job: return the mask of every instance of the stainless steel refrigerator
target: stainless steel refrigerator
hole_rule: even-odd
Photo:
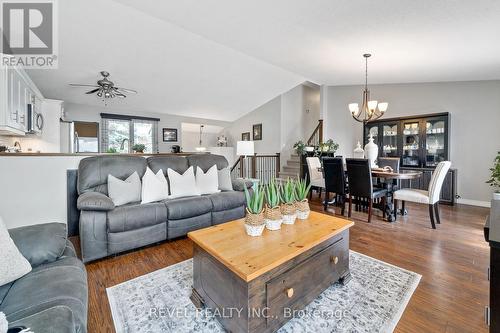
[[[61,153],[99,153],[99,123],[91,122],[80,122],[66,121],[62,119],[60,120],[61,138]]]

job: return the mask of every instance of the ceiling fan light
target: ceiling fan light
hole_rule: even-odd
[[[378,108],[381,113],[384,113],[388,108],[388,104],[387,102],[383,102],[378,104]]]
[[[97,94],[98,97],[102,97],[102,93],[100,90]]]
[[[358,103],[350,103],[348,106],[350,111],[352,115],[358,114],[359,112],[359,107]]]

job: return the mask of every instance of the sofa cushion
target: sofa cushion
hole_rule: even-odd
[[[212,226],[212,214],[213,213],[209,212],[204,214],[183,219],[177,220],[169,220],[168,225],[168,239],[173,239],[178,237],[185,236],[188,232]]]
[[[47,223],[16,228],[8,230],[11,237],[21,253],[30,263],[34,267],[57,260],[63,253],[66,247],[67,239],[67,225],[63,223]]]
[[[182,174],[189,168],[188,162],[186,158],[182,156],[155,156],[147,158],[147,163],[149,168],[156,174],[161,168],[166,176],[168,169],[172,169],[178,173]]]
[[[108,195],[107,184],[108,175],[110,174],[117,178],[122,179],[126,178],[136,171],[141,179],[145,172],[147,163],[146,158],[139,156],[102,155],[104,156],[98,156],[85,158],[80,161],[78,169],[78,194],[91,191],[99,192]]]
[[[212,201],[207,197],[194,196],[196,197],[187,197],[165,200],[164,202],[168,212],[168,220],[175,220],[198,216],[212,211]]]
[[[228,167],[228,163],[225,157],[220,155],[208,154],[196,154],[186,157],[190,167],[191,165],[196,170],[197,167],[200,167],[205,173],[209,169],[214,165],[217,165],[218,170]]]
[[[32,270],[32,268],[30,264],[22,254],[12,239],[0,216],[0,286],[7,284],[23,276]]]
[[[70,309],[75,327],[75,332],[85,332],[87,319],[87,277],[85,269],[82,263],[77,258],[71,257],[67,257],[48,264],[39,266],[30,273],[15,281],[0,306],[0,310],[6,314],[9,323],[17,322],[20,324],[22,319],[40,314],[56,307],[64,307]],[[58,331],[56,326],[52,332]],[[56,318],[52,319],[56,322]]]
[[[111,174],[108,175],[108,195],[116,206],[120,206],[126,204],[139,201],[141,200],[141,180],[137,172],[135,171],[124,180],[120,179],[116,177]]]
[[[79,196],[77,200],[77,207],[79,210],[98,211],[108,211],[114,209],[115,205],[111,198],[99,192],[86,192]]]
[[[238,207],[244,206],[246,202],[245,196],[244,192],[236,191],[231,191],[227,192],[222,192],[214,194],[209,195],[205,196],[211,200],[213,207],[213,211],[219,212],[217,211],[229,210]]]
[[[167,221],[167,210],[164,204],[160,202],[152,203],[143,204],[135,203],[118,207],[107,213],[107,221],[108,231],[113,233],[133,230],[162,223]]]

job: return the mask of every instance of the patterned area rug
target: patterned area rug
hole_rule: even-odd
[[[420,275],[355,252],[350,250],[350,267],[352,279],[346,286],[334,284],[319,296],[303,310],[293,314],[293,318],[277,332],[392,332],[399,320],[421,277]],[[212,313],[205,310],[198,311],[189,299],[192,282],[192,261],[191,259],[106,289],[117,333],[156,332],[224,332],[224,330]]]

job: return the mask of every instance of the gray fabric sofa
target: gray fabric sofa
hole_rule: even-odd
[[[170,168],[180,173],[185,172],[190,166],[199,167],[205,172],[215,164],[219,170],[228,166],[228,162],[223,156],[207,154],[186,156],[155,156],[146,158],[139,156],[123,156],[115,155],[90,157],[82,160],[79,165],[77,186],[79,196],[76,204],[80,212],[79,229],[82,259],[87,262],[125,251],[166,240],[184,236],[190,231],[245,217],[245,203],[244,188],[250,187],[251,183],[233,180],[233,190],[209,195],[169,199],[159,202],[146,204],[134,203],[116,207],[107,195],[107,178],[109,174],[121,179],[125,179],[136,170],[141,178],[148,167],[155,173],[162,169],[168,179],[166,169]]]
[[[77,259],[73,245],[67,239],[66,224],[53,223],[18,228],[9,230],[9,234],[20,251],[32,265],[32,271],[26,275],[12,282],[0,287],[0,311],[5,313],[10,328],[22,326],[31,328],[32,332],[51,332],[55,333],[78,332],[87,332],[87,318],[88,292],[86,271],[82,262]]]

